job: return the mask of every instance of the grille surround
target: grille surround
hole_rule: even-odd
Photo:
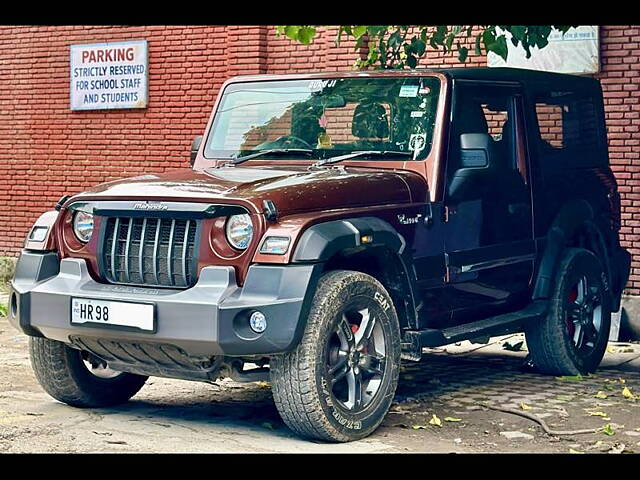
[[[107,283],[137,286],[183,289],[192,287],[197,281],[198,255],[201,221],[191,218],[169,218],[165,216],[106,216],[101,218],[101,236],[98,257],[101,276]]]

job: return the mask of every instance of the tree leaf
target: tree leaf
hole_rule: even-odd
[[[450,417],[446,417],[445,416],[444,421],[449,422],[460,422],[463,420],[460,418]]]
[[[604,399],[605,399],[609,396],[607,394],[602,391],[598,391],[598,392],[595,396],[595,398]]]
[[[363,36],[367,31],[367,26],[355,26],[352,31],[352,33],[355,38],[359,38]]]
[[[316,33],[316,29],[308,26],[304,26],[299,29],[298,34],[298,38],[301,43],[307,45],[311,43]]]
[[[624,387],[623,391],[622,389],[622,394],[624,398],[633,399],[635,399],[635,396],[628,387]]]
[[[413,424],[412,429],[417,430],[422,429],[426,429],[429,428],[425,425],[414,425]]]
[[[602,427],[601,431],[606,435],[610,436],[615,435],[615,432],[612,427],[611,424],[606,424],[606,425]]]
[[[461,63],[464,63],[466,60],[468,56],[468,48],[464,47],[459,47],[458,52],[459,53],[458,58]]]
[[[500,35],[502,36],[497,37],[495,42],[493,45],[493,52],[497,54],[506,61],[508,54],[508,48],[505,35]]]
[[[453,42],[455,38],[455,34],[453,33],[449,33],[446,38],[445,43],[446,49],[447,51],[451,51],[451,49]]]
[[[521,409],[527,411],[527,410],[531,410],[534,408],[528,405],[523,402],[520,404]]]
[[[588,415],[591,416],[608,417],[608,414],[604,413],[606,412],[598,411],[587,411]]]
[[[583,452],[570,448],[569,451],[570,454],[583,454],[586,452]]]
[[[295,25],[289,25],[284,28],[284,32],[286,36],[292,40],[296,41],[300,40],[298,38],[298,32],[300,27]]]

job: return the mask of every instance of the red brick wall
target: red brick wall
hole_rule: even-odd
[[[357,58],[352,42],[334,43],[336,27],[321,29],[312,46],[293,45],[288,39],[275,37],[273,26],[150,26],[128,27],[86,26],[40,26],[32,27],[0,26],[0,227],[0,255],[15,255],[19,250],[28,228],[40,213],[51,208],[61,195],[80,191],[97,183],[118,178],[186,166],[191,139],[202,132],[221,83],[228,77],[243,73],[280,73],[310,71],[351,70]],[[623,243],[635,255],[629,286],[629,293],[640,294],[640,248],[635,248],[636,240],[640,239],[640,174],[640,163],[634,160],[640,155],[640,62],[640,26],[602,26],[601,30],[601,73],[597,75],[604,88],[611,161],[622,192]],[[148,39],[149,51],[149,105],[145,110],[74,111],[69,110],[69,44]],[[455,56],[431,52],[423,66],[434,67],[459,65]],[[486,66],[485,57],[474,55],[472,47],[467,66]]]

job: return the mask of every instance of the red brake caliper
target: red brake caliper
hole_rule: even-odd
[[[353,325],[352,323],[351,328],[351,329],[354,334],[359,330],[359,326],[357,325]],[[362,353],[367,353],[367,348],[365,345],[362,350]]]
[[[567,326],[570,337],[573,338],[575,331],[575,325],[572,318],[570,318],[568,312],[565,319]],[[572,288],[572,289],[569,293],[568,297],[569,305],[573,303],[577,300],[578,292],[577,285]]]

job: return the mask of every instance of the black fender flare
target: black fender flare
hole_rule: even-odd
[[[402,301],[402,311],[397,313],[406,317],[406,323],[401,320],[401,326],[413,326],[417,325],[415,301],[416,282],[412,256],[403,236],[394,229],[388,222],[376,217],[356,217],[314,224],[302,233],[292,256],[292,263],[306,263],[327,262],[339,254],[348,254],[360,253],[368,250],[384,248],[393,255],[401,272],[400,279],[401,287],[395,289],[394,295]]]
[[[556,273],[563,250],[567,247],[570,240],[580,229],[584,229],[589,236],[590,243],[597,249],[596,253],[601,261],[609,282],[606,286],[607,290],[611,291],[609,283],[612,277],[611,264],[607,247],[601,229],[597,226],[592,206],[586,200],[580,199],[568,203],[561,208],[549,228],[540,262],[539,262],[532,296],[534,300],[538,299],[549,298],[553,287]]]

